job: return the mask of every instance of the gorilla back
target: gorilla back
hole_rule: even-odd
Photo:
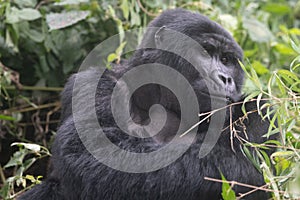
[[[243,59],[242,50],[229,33],[216,23],[199,14],[180,9],[165,11],[150,23],[148,27],[157,27],[154,32],[149,29],[145,34],[140,48],[136,51],[131,59],[115,65],[112,70],[107,70],[102,76],[97,69],[92,68],[74,75],[68,81],[62,94],[62,121],[52,148],[52,154],[50,170],[47,179],[22,195],[19,199],[71,199],[173,199],[221,199],[222,184],[203,179],[207,177],[221,179],[220,171],[226,179],[257,186],[265,185],[264,180],[261,174],[242,153],[240,147],[241,143],[236,137],[230,139],[231,130],[229,124],[243,118],[240,104],[228,105],[234,102],[242,102],[241,91],[244,75],[238,61]],[[181,121],[185,120],[182,116],[181,106],[175,94],[167,88],[158,84],[148,84],[137,89],[130,98],[130,115],[134,123],[144,125],[151,123],[149,109],[157,103],[164,107],[167,119],[165,124],[158,134],[152,137],[141,138],[126,134],[117,124],[112,113],[111,99],[113,90],[117,82],[124,74],[140,65],[157,63],[171,67],[182,74],[192,87],[195,92],[201,112],[209,112],[212,108],[212,99],[220,99],[226,102],[227,107],[225,121],[222,132],[211,151],[203,158],[199,158],[199,151],[210,125],[210,121],[199,119],[203,121],[198,127],[196,133],[189,148],[170,164],[157,170],[139,173],[124,172],[105,165],[85,148],[74,123],[74,116],[72,112],[72,94],[82,98],[79,108],[87,114],[81,116],[89,132],[95,132],[94,128],[89,130],[89,102],[95,101],[95,108],[99,122],[106,136],[112,143],[125,151],[144,154],[157,151],[170,143],[175,136]],[[268,131],[269,122],[263,121],[256,112],[251,112],[241,124],[233,124],[237,133],[243,133],[238,137],[243,137],[251,142],[262,143],[267,140],[261,136]],[[167,44],[171,48],[185,48],[178,41],[168,38],[168,29],[187,35],[204,48],[198,49],[189,46],[186,53],[195,63],[199,63],[203,57],[203,50],[207,54],[210,66],[198,70],[183,56],[179,56],[169,51],[164,51],[162,47]],[[254,191],[244,199],[268,199],[268,194],[261,191]],[[96,94],[92,99],[86,99],[86,92],[95,81],[98,85]],[[249,188],[234,186],[236,194],[250,192]],[[246,111],[257,110],[256,102],[246,104]],[[73,91],[74,83],[77,78],[83,80],[81,87]],[[185,144],[186,140],[182,139],[178,144],[178,148]],[[142,48],[150,44],[153,48]],[[224,90],[224,97],[219,91]],[[128,130],[132,127],[128,122]],[[213,85],[207,85],[209,81]]]

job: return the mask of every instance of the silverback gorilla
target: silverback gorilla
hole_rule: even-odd
[[[256,143],[262,143],[267,140],[261,136],[267,132],[269,125],[269,121],[263,121],[257,112],[250,112],[246,118],[239,103],[244,101],[241,92],[244,77],[244,73],[239,64],[243,59],[243,52],[232,36],[218,24],[199,14],[181,9],[167,10],[150,23],[141,43],[141,48],[135,51],[130,59],[114,65],[112,70],[106,70],[101,77],[94,67],[74,75],[68,81],[62,94],[62,115],[61,124],[52,148],[53,155],[51,161],[47,179],[18,198],[22,200],[35,199],[39,200],[112,199],[162,199],[178,200],[187,199],[221,199],[222,184],[206,180],[205,176],[220,179],[222,173],[226,179],[257,186],[265,185],[262,174],[254,167],[241,150],[241,141],[232,135],[232,125],[236,133],[240,133],[240,137]],[[211,151],[204,157],[199,157],[199,151],[210,126],[210,118],[202,115],[196,117],[203,122],[196,127],[195,136],[188,148],[169,164],[159,168],[142,172],[135,172],[123,171],[105,164],[100,159],[96,159],[85,147],[75,125],[74,104],[72,108],[72,95],[86,96],[86,92],[95,80],[97,84],[97,91],[91,100],[83,100],[77,108],[85,113],[80,117],[89,133],[97,132],[89,127],[89,120],[84,118],[90,113],[85,109],[93,100],[95,113],[105,135],[112,143],[123,150],[137,154],[145,154],[157,151],[170,143],[175,136],[180,125],[180,121],[185,120],[182,115],[182,109],[176,94],[160,84],[152,83],[147,84],[137,89],[130,98],[130,116],[135,124],[147,125],[151,121],[149,111],[152,105],[160,104],[165,110],[166,118],[165,124],[159,133],[152,137],[138,137],[126,134],[117,124],[112,113],[111,98],[113,90],[117,82],[124,74],[140,65],[155,63],[168,66],[181,73],[184,78],[188,81],[195,93],[199,110],[204,113],[212,111],[212,99],[222,99],[226,103],[225,122],[218,138]],[[172,30],[187,35],[203,48],[198,50],[190,46],[186,50],[188,56],[197,63],[197,59],[202,58],[205,52],[209,57],[209,65],[204,69],[196,70],[193,64],[183,56],[178,56],[174,52],[162,50],[167,48],[172,49],[183,48],[184,44],[175,39],[167,38],[167,30]],[[243,198],[248,199],[268,199],[268,193],[261,191],[255,191]],[[249,192],[249,188],[235,185],[233,189],[237,194]],[[246,104],[246,111],[257,110],[256,102]],[[74,83],[77,78],[83,80],[78,90],[74,91]],[[178,148],[187,141],[179,137]],[[218,88],[223,89],[225,96],[218,95]],[[153,48],[142,48],[151,43]],[[150,31],[150,27],[157,27],[156,31]],[[243,121],[239,124],[231,124],[236,121]],[[165,161],[161,157],[158,163]],[[213,86],[206,85],[211,81]],[[189,95],[184,98],[189,99]]]

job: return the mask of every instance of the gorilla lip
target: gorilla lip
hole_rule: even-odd
[[[221,94],[217,94],[217,93],[210,94],[203,92],[201,92],[201,94],[206,96],[210,98],[212,98],[223,101],[226,100],[227,103],[234,103],[235,101],[234,99],[226,95],[227,96],[222,96]]]

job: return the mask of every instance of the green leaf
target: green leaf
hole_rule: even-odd
[[[277,72],[280,76],[285,77],[286,76],[292,78],[294,80],[298,80],[298,79],[297,75],[289,71],[290,70],[280,69],[282,70],[278,70]],[[294,81],[290,82],[293,83],[294,83]]]
[[[114,53],[110,53],[112,54],[109,54],[107,58],[107,62],[110,62],[108,63],[112,62],[118,58],[118,55]]]
[[[53,4],[59,6],[68,5],[77,5],[81,3],[89,3],[89,0],[60,0],[60,2],[56,2]]]
[[[295,55],[295,51],[293,49],[286,45],[281,43],[279,43],[274,46],[277,51],[281,54],[286,55]]]
[[[254,55],[257,55],[258,49],[256,46],[254,49],[246,50],[244,52],[244,56],[248,58]]]
[[[33,163],[38,159],[36,158],[31,158],[27,159],[23,164],[24,170],[25,171],[30,167],[31,167]]]
[[[256,60],[251,64],[254,69],[258,75],[262,75],[268,73],[269,71],[262,63]]]
[[[300,80],[291,85],[290,89],[291,87],[291,91],[292,90],[296,92],[300,93]]]
[[[284,86],[283,83],[282,83],[280,78],[276,76],[275,79],[275,80],[280,91],[282,95],[286,95],[285,94],[286,91]],[[271,92],[271,87],[270,90]]]
[[[15,7],[10,8],[8,5],[6,8],[5,14],[6,16],[6,23],[12,24],[16,23],[20,21],[20,18],[18,16],[19,9],[18,9]]]
[[[61,13],[51,13],[46,15],[46,20],[48,25],[50,29],[50,31],[52,30],[56,30],[64,28],[72,25],[75,24],[80,21],[87,18],[90,13],[90,11],[69,11],[71,12]]]
[[[273,128],[277,127],[275,125],[275,123],[278,119],[278,113],[277,111],[269,122],[270,122],[270,123],[267,134],[263,136],[269,138],[270,136],[274,134],[274,132]],[[275,133],[278,132],[277,129]]]
[[[29,175],[27,174],[25,177],[26,179],[31,181],[31,183],[41,184],[40,183],[42,182],[38,179],[40,179],[44,176],[37,176],[37,178],[33,177],[35,176]]]
[[[41,16],[41,15],[39,11],[31,8],[26,8],[19,10],[18,14],[19,18],[25,20],[30,21],[35,20],[42,17]]]
[[[254,84],[261,90],[262,87],[259,79],[256,72],[252,66],[251,65],[250,72],[250,76],[251,74],[250,78],[252,82],[253,81]]]
[[[300,49],[299,45],[298,45],[291,39],[290,38],[290,42],[293,49],[295,51],[299,54],[300,54]]]
[[[11,146],[16,146],[23,147],[27,149],[35,152],[39,152],[41,150],[41,146],[36,144],[28,143],[24,143],[14,142],[16,143],[12,143]]]
[[[39,66],[43,73],[45,73],[49,72],[50,69],[47,62],[46,57],[45,55],[41,55],[39,58]]]
[[[256,100],[257,106],[257,110],[259,115],[263,115],[261,113],[260,102],[263,94],[261,93],[260,93],[257,98],[257,102]]]
[[[21,165],[26,154],[27,154],[28,150],[24,149],[20,149],[19,151],[15,152],[9,161],[4,167],[5,168],[7,168]]]
[[[39,43],[44,41],[45,37],[43,34],[33,29],[30,29],[25,32],[26,36],[30,38],[32,40]]]
[[[130,7],[131,21],[130,20],[131,26],[137,25],[135,26],[139,26],[141,24],[141,20],[139,15],[134,11],[133,7]]]
[[[291,11],[290,7],[284,4],[276,3],[268,3],[263,7],[263,11],[264,9],[265,11],[279,15],[282,15],[290,13]]]
[[[289,31],[290,34],[299,35],[300,35],[300,29],[298,28],[291,28]]]
[[[30,175],[26,175],[25,177],[26,179],[31,181],[32,183],[36,181],[37,180],[33,177],[35,176]]]
[[[236,200],[236,196],[234,191],[232,189],[229,183],[225,182],[223,182],[222,185],[222,198],[225,200]],[[226,181],[226,180],[223,174],[221,173],[222,180],[225,181]]]
[[[259,162],[257,162],[257,161],[254,156],[255,155],[252,155],[251,151],[248,149],[246,145],[241,145],[240,148],[242,151],[242,152],[246,158],[248,158],[254,166],[258,171],[261,171]]]
[[[254,91],[254,92],[247,96],[244,100],[242,106],[242,111],[245,115],[246,113],[247,112],[245,108],[245,104],[250,100],[257,96],[262,92],[258,91]]]
[[[116,50],[115,52],[118,56],[122,56],[121,55],[126,44],[126,42],[122,42]]]
[[[269,42],[273,37],[273,36],[267,25],[264,24],[255,19],[250,19],[244,18],[243,21],[243,26],[248,32],[251,39],[256,42]]]
[[[29,7],[34,8],[37,3],[37,1],[35,0],[14,0],[14,4],[15,2],[20,8]]]
[[[10,116],[4,115],[0,115],[0,120],[13,121],[17,120],[16,119]]]
[[[123,15],[126,20],[128,20],[129,14],[129,5],[128,0],[122,0],[122,2],[121,6],[120,6],[123,12]]]
[[[269,156],[265,151],[261,150],[258,151],[262,154],[262,155],[264,159],[265,163],[266,161],[267,166],[271,167],[271,162]]]

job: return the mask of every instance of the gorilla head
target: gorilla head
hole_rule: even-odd
[[[210,118],[204,125],[197,126],[192,139],[177,137],[176,133],[183,121],[187,128],[194,124],[187,119],[189,115],[182,115],[186,108],[192,108],[197,104],[198,110],[189,109],[188,114],[195,114],[198,122],[198,111],[204,112],[213,110],[215,103],[221,107],[237,101],[244,101],[241,97],[241,91],[244,75],[238,61],[243,59],[242,50],[229,33],[216,23],[201,15],[181,9],[177,9],[164,12],[150,23],[139,48],[130,60],[115,65],[112,70],[108,70],[104,73],[99,81],[100,74],[93,68],[73,75],[68,81],[62,94],[62,123],[58,131],[57,136],[52,148],[51,168],[47,180],[24,194],[20,199],[158,199],[162,200],[171,199],[221,199],[222,187],[220,183],[205,181],[205,177],[221,178],[220,171],[229,180],[260,186],[264,184],[263,176],[259,172],[244,155],[240,148],[241,144],[237,138],[230,138],[229,123],[242,118],[244,115],[240,105],[232,105],[230,111],[225,112],[225,123],[217,119],[221,129],[212,128],[212,132],[206,134]],[[178,88],[187,81],[195,93],[191,94],[189,87],[183,88],[181,99],[172,91],[163,85],[151,82],[135,90],[132,96],[128,95],[131,80],[119,81],[130,71],[147,64],[154,64],[159,67],[167,66],[173,70],[168,74],[155,74],[160,80],[173,79],[174,89]],[[123,83],[118,95],[122,97],[116,104],[126,101],[130,102],[130,114],[123,121],[128,130],[135,130],[136,124],[146,126],[156,120],[160,118],[161,112],[153,109],[153,105],[160,104],[165,110],[163,114],[166,118],[166,122],[158,134],[153,137],[140,138],[133,135],[128,135],[117,123],[114,117],[125,115],[122,107],[113,114],[113,89]],[[148,162],[146,167],[162,163],[178,152],[186,143],[191,141],[187,149],[165,166],[151,171],[121,171],[119,167],[108,165],[104,162],[119,158],[115,164],[122,167],[127,164],[135,167],[140,167],[143,157],[128,161],[126,155],[129,154],[146,156],[172,144],[175,137],[177,141],[174,149],[162,158],[158,153],[148,159],[154,162]],[[258,113],[252,112],[247,115],[247,120],[234,127],[236,133],[243,133],[250,142],[261,143],[267,140],[261,136],[268,131],[269,121],[262,121]],[[90,116],[92,109],[96,110],[96,114],[105,135],[100,141],[101,146],[94,149],[96,151],[104,151],[106,154],[98,160],[88,151],[83,143],[83,136],[79,137],[81,130],[89,136],[97,132],[97,127],[91,126],[92,120]],[[202,146],[205,135],[219,135],[210,153],[203,157],[199,158],[199,150]],[[248,194],[247,199],[267,199],[268,195],[264,192],[254,190]],[[239,186],[234,186],[235,193],[247,193],[251,189]],[[81,111],[76,116],[76,120],[82,121],[80,129],[75,125],[75,116],[71,108]],[[87,92],[95,83],[97,87],[96,94],[87,96]],[[247,110],[257,109],[256,102],[245,104]],[[118,150],[108,151],[106,147],[112,144],[119,147]],[[172,77],[173,71],[179,72],[184,78]],[[192,107],[180,104],[182,99],[186,100]],[[141,80],[144,76],[138,74],[135,78]],[[78,102],[72,102],[73,96],[77,97]],[[78,78],[80,87],[74,87]],[[125,152],[124,157],[118,155],[120,151]],[[194,94],[196,101],[189,101]]]
[[[212,110],[211,101],[213,98],[215,105],[219,101],[219,104],[225,106],[221,103],[225,100],[227,104],[241,100],[241,90],[244,78],[244,73],[238,62],[243,60],[243,53],[240,47],[235,41],[229,33],[218,24],[210,20],[206,17],[183,9],[172,10],[166,11],[150,23],[141,43],[140,48],[129,62],[129,68],[138,66],[147,63],[160,63],[169,66],[178,71],[189,81],[195,92],[198,98],[200,112],[207,112]],[[180,108],[176,97],[169,91],[165,88],[157,85],[147,85],[139,89],[133,96],[133,107],[137,107],[147,112],[152,104],[159,103],[180,117]]]

